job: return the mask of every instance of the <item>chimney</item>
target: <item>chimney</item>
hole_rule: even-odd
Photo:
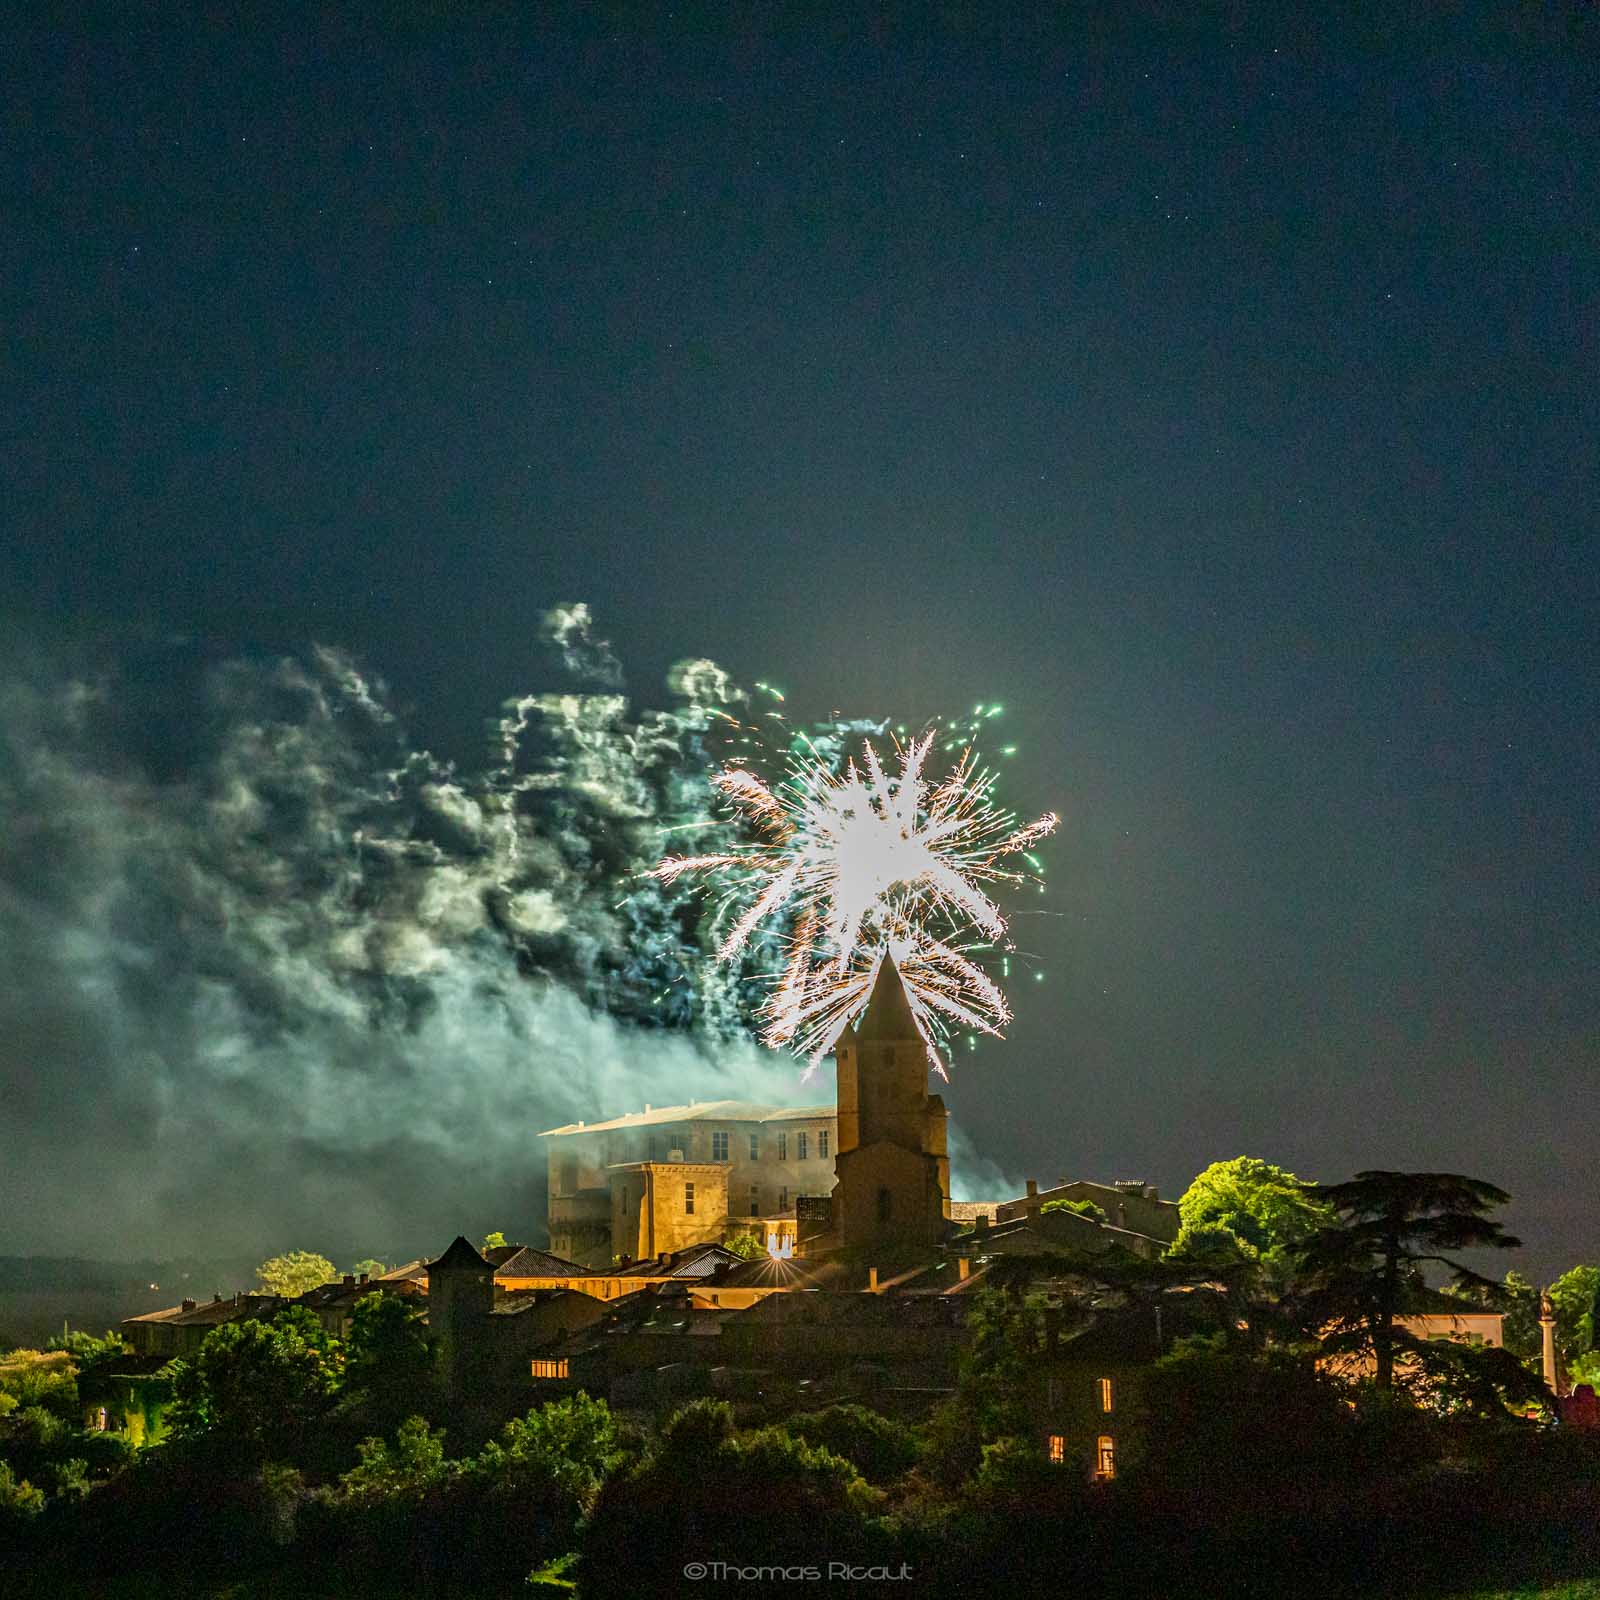
[[[193,1312],[196,1308],[196,1301],[191,1298],[184,1298],[181,1303],[181,1310],[186,1313]]]
[[[214,1292],[213,1304],[221,1304],[223,1298],[219,1292]]]
[[[877,1293],[879,1288],[878,1275],[878,1268],[875,1266],[869,1268],[869,1292]]]
[[[359,1281],[363,1286],[369,1282],[369,1275],[366,1271],[360,1274]]]
[[[343,1274],[343,1288],[351,1288],[355,1286],[356,1280],[354,1274]]]
[[[1038,1194],[1038,1185],[1037,1180],[1030,1179],[1026,1181],[1026,1194],[1029,1199],[1036,1198]]]
[[[958,1268],[958,1279],[963,1280],[968,1278],[970,1274],[970,1259],[966,1257],[960,1257],[957,1262]]]
[[[975,1231],[980,1237],[987,1236],[991,1223],[991,1219],[987,1213],[980,1212],[975,1219]]]
[[[644,1106],[644,1114],[649,1115],[652,1109],[651,1104],[652,1103],[646,1102]]]

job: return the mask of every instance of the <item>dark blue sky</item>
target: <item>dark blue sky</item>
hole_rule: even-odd
[[[344,644],[389,680],[432,749],[467,758],[501,698],[531,686],[536,614],[558,600],[586,599],[649,703],[669,661],[691,653],[784,685],[802,711],[914,717],[995,698],[1007,703],[1014,803],[1063,813],[1044,916],[1017,922],[1047,977],[1019,985],[1012,1040],[969,1058],[946,1097],[979,1149],[1013,1174],[1145,1176],[1177,1189],[1207,1160],[1249,1151],[1328,1179],[1364,1166],[1445,1166],[1504,1183],[1537,1268],[1593,1254],[1599,1019],[1596,490],[1600,132],[1594,28],[1557,21],[1536,35],[1448,26],[1298,36],[959,7],[860,26],[752,7],[737,28],[676,16],[406,23],[77,27],[15,39],[5,138],[0,594],[32,627],[193,632],[230,649]]]

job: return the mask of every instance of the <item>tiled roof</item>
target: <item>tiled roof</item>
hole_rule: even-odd
[[[541,1137],[572,1135],[709,1120],[713,1121],[762,1123],[783,1120],[808,1119],[832,1119],[835,1115],[835,1106],[787,1107],[733,1100],[719,1100],[656,1108],[592,1123],[573,1123],[543,1131]]]
[[[495,1250],[489,1255],[502,1257],[494,1264],[495,1276],[500,1277],[567,1277],[588,1275],[588,1269],[550,1252],[526,1246],[507,1247],[507,1251]]]
[[[970,1226],[981,1216],[994,1222],[999,1206],[1006,1203],[1002,1201],[967,1201],[963,1202],[951,1201],[949,1207],[950,1221],[957,1223],[964,1223]]]

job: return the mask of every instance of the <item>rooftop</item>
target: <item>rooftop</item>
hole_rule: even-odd
[[[788,1107],[729,1099],[651,1108],[602,1121],[586,1123],[580,1122],[545,1130],[539,1137],[550,1137],[705,1121],[768,1123],[789,1120],[812,1120],[833,1119],[836,1108],[830,1104],[812,1106]]]

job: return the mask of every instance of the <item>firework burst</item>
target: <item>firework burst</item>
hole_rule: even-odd
[[[946,776],[935,782],[926,773],[936,736],[931,730],[907,743],[894,742],[900,770],[887,773],[870,738],[839,774],[821,757],[793,762],[783,782],[772,786],[746,767],[730,765],[712,780],[754,835],[754,842],[717,854],[666,857],[650,875],[670,884],[686,876],[708,875],[724,884],[728,906],[745,901],[717,950],[722,961],[733,960],[763,926],[785,928],[785,961],[762,1008],[763,1036],[768,1045],[792,1048],[815,1065],[864,1006],[885,951],[893,955],[934,1068],[943,1074],[942,1046],[955,1027],[996,1035],[1012,1016],[1002,991],[975,957],[996,950],[1010,952],[1007,924],[990,891],[1031,878],[1012,863],[1057,826],[1053,813],[1026,824],[992,800],[995,778],[968,744]]]

